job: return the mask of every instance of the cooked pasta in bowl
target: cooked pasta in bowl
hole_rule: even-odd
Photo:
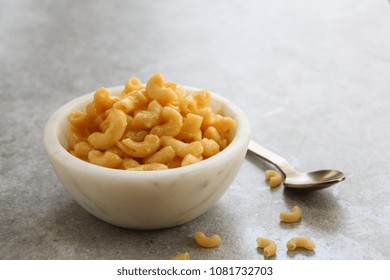
[[[238,172],[245,156],[250,136],[249,123],[244,113],[233,103],[214,93],[165,81],[161,74],[155,74],[144,85],[135,77],[129,79],[125,86],[102,88],[73,100],[58,109],[48,120],[44,134],[44,145],[53,168],[59,179],[75,200],[87,211],[106,222],[123,227],[138,229],[152,229],[172,227],[190,221],[208,210],[222,196],[234,179]]]

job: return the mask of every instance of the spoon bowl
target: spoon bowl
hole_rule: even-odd
[[[252,140],[251,140],[248,147],[248,150],[258,156],[274,165],[282,172],[285,177],[284,186],[291,189],[304,190],[317,190],[329,187],[344,180],[346,178],[343,172],[335,170],[320,170],[307,173],[302,173],[295,170],[286,160],[267,149],[263,147],[259,144]]]
[[[289,188],[298,189],[307,189],[312,190],[316,189],[317,190],[329,187],[336,183],[340,182],[345,180],[345,176],[342,172],[335,170],[320,170],[307,173],[297,173],[296,176],[290,176],[285,180],[284,185]]]

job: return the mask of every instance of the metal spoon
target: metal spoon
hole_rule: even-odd
[[[320,170],[308,173],[301,173],[295,170],[286,160],[270,151],[254,141],[250,140],[248,150],[258,156],[274,165],[283,173],[285,177],[284,186],[288,188],[294,189],[309,190],[316,190],[325,188],[342,181],[346,178],[342,172],[335,170]]]

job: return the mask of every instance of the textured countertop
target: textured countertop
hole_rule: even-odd
[[[256,237],[264,236],[274,239],[279,247],[275,259],[390,259],[390,112],[390,4],[386,0],[296,1],[142,1],[1,1],[0,20],[0,161],[0,259],[168,259],[180,252],[188,251],[193,259],[263,259],[262,251],[257,249]],[[59,182],[46,156],[42,141],[44,126],[50,115],[67,101],[103,86],[121,85],[131,76],[138,76],[143,81],[156,72],[162,72],[167,80],[214,91],[231,100],[245,110],[251,123],[253,139],[283,156],[299,170],[306,171],[327,168],[339,169],[346,173],[347,180],[331,188],[307,194],[297,194],[280,187],[271,191],[264,179],[264,171],[268,166],[256,158],[247,156],[235,181],[215,206],[197,219],[178,227],[156,231],[135,231],[112,226],[90,215],[77,204]],[[289,238],[298,235],[309,236],[317,245],[315,252],[286,252],[285,245]],[[206,250],[197,247],[193,240],[194,232],[219,233],[223,241],[219,248]],[[301,205],[304,217],[300,223],[291,225],[280,224],[278,214],[296,204]]]

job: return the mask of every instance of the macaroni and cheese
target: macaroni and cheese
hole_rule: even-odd
[[[171,82],[166,82],[161,74],[157,73],[151,77],[144,86],[136,77],[130,78],[125,84],[123,92],[117,96],[113,96],[108,89],[104,88],[99,89],[95,92],[93,100],[87,105],[84,111],[71,112],[68,116],[69,127],[68,132],[68,149],[70,153],[81,159],[100,166],[111,168],[130,170],[161,170],[189,165],[209,158],[223,150],[231,141],[230,131],[237,125],[234,119],[214,113],[209,106],[211,96],[208,91],[202,90],[187,92],[182,88]]]

